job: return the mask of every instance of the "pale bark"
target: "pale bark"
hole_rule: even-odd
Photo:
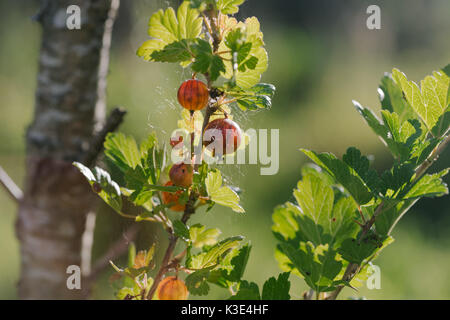
[[[85,298],[90,289],[82,286],[82,290],[69,290],[65,284],[69,275],[65,272],[69,265],[81,266],[81,240],[85,228],[86,216],[93,209],[94,195],[86,181],[72,165],[73,161],[83,161],[87,154],[92,154],[91,146],[96,125],[105,121],[104,95],[106,70],[99,70],[99,66],[107,67],[108,49],[101,50],[105,40],[106,32],[111,32],[114,15],[111,15],[111,0],[59,0],[57,1],[42,1],[42,11],[36,16],[42,25],[42,43],[40,51],[34,118],[26,134],[27,146],[26,174],[23,197],[20,203],[16,227],[21,249],[21,272],[18,287],[19,297],[23,299],[76,299]],[[81,9],[81,30],[70,30],[66,27],[67,9],[68,5],[78,5]]]

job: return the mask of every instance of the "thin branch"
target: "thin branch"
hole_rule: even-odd
[[[206,127],[208,124],[211,116],[217,109],[217,107],[213,106],[213,103],[210,103],[206,108],[204,119],[202,126],[201,135],[200,141],[199,141],[195,151],[195,159],[196,161],[194,167],[194,171],[197,171],[200,163],[201,163],[202,159],[201,155],[202,151],[203,143],[203,137]]]
[[[169,244],[164,255],[160,268],[147,295],[146,299],[150,301],[153,297],[157,289],[159,284],[163,278],[163,277],[173,264],[173,262],[179,259],[181,260],[183,253],[179,254],[173,259],[172,256],[178,240],[178,237],[172,233],[169,237]],[[195,212],[194,205],[197,198],[195,194],[191,193],[188,201],[187,201],[184,213],[181,219],[182,223],[186,224],[191,215]]]
[[[342,278],[342,280],[346,281],[350,281],[356,274],[359,270],[359,265],[354,263],[349,263],[344,274]],[[327,296],[326,300],[335,300],[344,287],[343,285],[339,285],[336,290],[332,291],[328,297]]]
[[[96,214],[94,211],[90,211],[86,217],[85,230],[82,236],[81,255],[81,271],[83,276],[87,276],[91,273],[91,269],[92,263],[91,264],[92,256],[92,251],[94,240],[94,235],[96,219]]]
[[[421,177],[432,164],[437,160],[440,155],[445,149],[450,142],[450,135],[449,135],[444,138],[444,139],[439,145],[433,152],[428,159],[423,162],[416,170],[416,176],[415,178],[416,180]]]
[[[104,31],[102,41],[102,47],[100,53],[100,59],[98,71],[97,99],[95,109],[95,113],[94,118],[96,122],[95,131],[98,132],[102,129],[102,121],[104,117],[106,110],[106,97],[107,77],[109,69],[110,51],[113,29],[114,23],[119,10],[120,0],[112,0],[110,8],[108,12],[108,17],[104,25]]]
[[[0,167],[0,183],[15,202],[18,203],[22,200],[23,196],[23,192],[22,191],[15,183],[1,166]]]
[[[107,119],[105,124],[101,130],[97,134],[93,139],[91,145],[84,158],[82,162],[88,167],[94,164],[98,156],[103,150],[103,144],[108,133],[115,131],[118,127],[123,121],[126,111],[122,108],[118,107],[113,109]]]
[[[156,276],[147,296],[147,300],[151,300],[153,297],[155,293],[158,286],[167,270],[170,261],[178,239],[175,235],[171,235],[169,242],[168,248],[167,248],[160,268]]]
[[[360,237],[359,242],[363,239],[375,222],[376,218],[380,215],[382,211],[384,206],[384,202],[381,202],[377,207],[370,220],[365,223],[362,228],[362,232]]]

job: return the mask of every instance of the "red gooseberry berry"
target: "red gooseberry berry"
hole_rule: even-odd
[[[212,121],[206,126],[205,131],[203,143],[205,147],[213,152],[213,155],[222,155],[232,153],[236,151],[239,146],[241,142],[241,129],[237,123],[227,118],[223,118],[221,119],[216,119]]]
[[[193,169],[192,165],[183,163],[184,162],[182,162],[172,165],[172,166],[169,172],[169,174],[170,179],[173,183],[173,184],[177,186],[188,187],[192,185],[193,177]]]
[[[170,276],[165,278],[159,283],[157,291],[157,296],[159,300],[187,300],[188,295],[189,293],[185,283],[181,280],[174,276]]]
[[[209,98],[209,91],[205,83],[199,80],[194,79],[190,79],[182,83],[179,89],[177,94],[178,100],[182,107],[191,111],[201,110],[208,104]]]

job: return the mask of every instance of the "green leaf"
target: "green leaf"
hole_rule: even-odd
[[[411,119],[402,121],[400,116],[387,110],[383,110],[382,114],[384,122],[381,122],[371,110],[363,107],[357,102],[353,101],[355,106],[358,111],[364,118],[373,131],[379,136],[382,141],[389,149],[395,158],[396,158],[401,162],[426,155],[421,152],[426,151],[423,140],[423,133],[420,123],[415,119]]]
[[[147,60],[152,60],[153,58],[152,54],[155,51],[161,50],[171,43],[185,39],[194,39],[200,36],[202,26],[202,19],[199,15],[198,10],[191,8],[188,1],[184,1],[178,9],[176,15],[173,8],[169,8],[164,11],[162,9],[151,16],[149,23],[148,35],[153,38],[144,42],[137,51],[137,55]]]
[[[220,263],[220,267],[213,270],[209,273],[208,281],[217,285],[223,288],[229,288],[235,286],[242,278],[244,274],[250,254],[251,249],[251,245],[248,243],[239,248],[234,248]]]
[[[331,243],[336,247],[340,246],[342,241],[347,237],[356,235],[359,229],[358,225],[354,221],[357,210],[357,206],[354,202],[354,200],[349,197],[343,197],[336,202],[333,208],[332,217],[330,221],[330,233],[333,240]]]
[[[210,288],[207,282],[210,270],[208,269],[204,269],[195,272],[187,276],[185,280],[185,283],[187,287],[189,292],[193,295],[200,296],[204,296],[208,294]]]
[[[416,161],[415,162],[416,165],[419,165],[425,161],[431,154],[436,146],[440,143],[440,139],[436,138],[431,138],[419,144],[413,149],[411,153],[411,158]]]
[[[238,106],[243,110],[255,110],[263,108],[270,108],[272,104],[271,99],[266,96],[262,95],[258,96],[250,96],[241,98],[236,101]]]
[[[276,247],[275,252],[275,258],[278,262],[278,265],[281,270],[285,272],[289,272],[301,278],[303,278],[303,277],[299,271],[295,268],[287,256],[281,251],[279,247]]]
[[[330,230],[332,219],[331,215],[333,206],[334,194],[332,188],[315,176],[311,175],[306,175],[302,180],[298,182],[297,187],[293,194],[300,208],[299,215],[299,229],[306,239],[310,240],[317,245],[325,242],[322,238],[324,232]]]
[[[386,73],[381,80],[381,84],[379,88],[380,98],[382,106],[382,109],[387,110],[391,113],[396,113],[398,116],[401,124],[409,119],[416,119],[417,117],[414,111],[407,101],[404,99],[403,94],[401,89],[393,80],[390,74]]]
[[[392,227],[398,220],[400,215],[403,210],[402,208],[409,208],[414,202],[414,200],[407,201],[403,201],[398,203],[394,206],[389,207],[385,209],[383,209],[382,214],[378,215],[375,221],[375,229],[377,234],[382,237],[388,236]]]
[[[334,193],[332,188],[327,181],[316,175],[312,174],[306,174],[298,184],[298,189],[294,190],[294,196],[297,200],[298,206],[288,203],[284,206],[280,206],[275,209],[273,216],[274,225],[272,229],[278,239],[282,242],[286,242],[296,246],[302,241],[311,241],[314,245],[325,244],[329,244],[331,248],[339,246],[342,241],[349,237],[355,236],[359,228],[354,221],[357,211],[357,207],[353,199],[349,197],[343,197],[334,202]]]
[[[432,129],[432,134],[436,137],[441,137],[445,136],[448,132],[450,128],[450,109],[448,106],[447,109],[445,113],[440,117],[436,124]],[[450,101],[450,97],[448,100]]]
[[[145,187],[139,190],[135,190],[129,197],[129,200],[133,202],[136,206],[142,206],[148,210],[151,211],[153,207],[152,200],[151,202],[154,193],[153,191]]]
[[[312,175],[316,176],[324,182],[331,186],[335,186],[336,184],[336,180],[320,167],[314,163],[308,163],[304,165],[303,165],[301,169],[301,175],[304,176],[308,175]]]
[[[416,83],[407,79],[406,75],[397,69],[393,69],[392,75],[397,84],[401,87],[404,94],[407,100],[413,109],[425,124],[429,131],[433,128],[440,118],[448,109],[448,101],[449,77],[442,72],[434,72],[432,76],[428,76],[423,80],[421,82],[421,90]]]
[[[315,246],[310,242],[301,242],[299,248],[296,248],[291,245],[286,243],[282,243],[278,245],[278,249],[288,257],[293,267],[299,271],[305,279],[306,283],[317,292],[333,291],[340,282],[335,280],[343,267],[342,262],[337,260],[337,252],[333,250],[329,249],[328,245],[323,245]]]
[[[368,242],[364,241],[361,243],[358,242],[358,239],[350,238],[345,240],[342,244],[341,249],[340,247],[339,252],[344,259],[351,263],[361,264],[363,260],[372,255],[379,246],[373,241]]]
[[[286,241],[295,239],[297,235],[299,229],[298,216],[294,210],[290,210],[285,206],[277,206],[274,211],[272,217],[273,223],[272,230],[277,238],[281,241],[286,240]]]
[[[352,238],[347,239],[343,242],[339,251],[343,259],[347,260],[348,262],[353,263],[360,265],[366,260],[369,261],[373,260],[375,256],[379,254],[381,250],[394,241],[392,237],[388,236],[383,239],[377,239],[375,234],[372,238],[369,233],[365,238],[361,241],[355,238],[351,239]]]
[[[226,275],[227,280],[235,282],[240,281],[244,274],[250,254],[252,248],[250,244],[246,244],[239,249],[235,249],[236,252],[230,254],[232,257],[230,263],[231,268],[230,272]]]
[[[442,177],[449,173],[449,169],[448,168],[438,173],[432,174],[427,174],[420,178],[408,192],[404,197],[404,199],[412,199],[424,197],[437,197],[442,196],[448,194],[448,189],[446,184],[442,181]]]
[[[125,173],[129,168],[133,169],[140,164],[141,157],[140,159],[141,154],[139,149],[135,140],[132,136],[128,136],[122,133],[108,133],[104,142],[105,154],[108,157]]]
[[[144,158],[148,156],[149,155],[149,151],[158,146],[158,142],[157,139],[156,134],[157,133],[153,132],[147,136],[140,144],[139,147],[141,155],[141,158]]]
[[[450,64],[447,64],[446,66],[442,68],[442,70],[446,75],[450,77]]]
[[[377,173],[374,169],[370,168],[370,164],[369,160],[366,156],[362,155],[360,151],[356,148],[350,147],[343,156],[343,160],[347,165],[353,169],[369,188],[373,192],[379,191],[381,181]]]
[[[290,272],[280,273],[277,280],[274,276],[270,278],[263,284],[262,296],[262,300],[290,300],[289,289],[290,291],[290,285],[289,278]]]
[[[411,181],[414,174],[414,165],[410,163],[404,163],[400,164],[394,164],[391,170],[386,170],[381,176],[383,183],[383,188],[382,192],[387,195],[391,194],[396,199],[401,199],[405,189],[406,189]],[[390,189],[392,192],[388,192]]]
[[[197,39],[196,43],[192,45],[192,51],[195,56],[195,60],[191,67],[193,71],[200,73],[208,74],[213,82],[219,77],[221,72],[225,72],[225,66],[223,61],[220,57],[213,53],[212,47],[208,41],[201,39]]]
[[[196,224],[191,226],[189,230],[189,236],[194,247],[198,248],[202,248],[204,245],[209,246],[213,245],[217,243],[217,239],[221,232],[219,229],[215,228],[206,229],[206,227],[200,224]]]
[[[188,241],[190,238],[190,232],[186,225],[181,221],[179,220],[175,220],[173,223],[173,229],[176,236],[181,238],[186,241]]]
[[[191,60],[192,56],[189,48],[190,44],[187,39],[182,39],[182,40],[171,43],[165,46],[162,50],[154,51],[152,52],[151,57],[152,61],[161,62],[168,62],[173,63],[178,62],[182,62]]]
[[[150,179],[148,172],[144,171],[146,170],[140,166],[136,166],[134,169],[130,167],[129,169],[125,171],[125,178],[126,186],[128,189],[135,190],[140,190],[145,186],[149,184],[149,177]]]
[[[201,196],[207,196],[206,186],[205,182],[208,172],[208,165],[205,161],[198,167],[198,171],[194,172],[193,181],[193,188],[198,191]]]
[[[388,147],[389,138],[388,140],[388,130],[384,125],[370,109],[362,107],[357,101],[353,100],[352,102],[357,110],[364,118],[368,124],[372,129],[381,139]]]
[[[209,172],[205,180],[206,187],[208,195],[210,196],[211,200],[223,206],[229,207],[236,212],[246,212],[239,204],[239,197],[236,192],[227,186],[222,186],[222,177],[220,171],[216,170]]]
[[[208,281],[217,285],[223,288],[229,288],[233,286],[241,280],[243,276],[248,260],[251,249],[250,244],[246,244],[240,248],[237,247],[230,252],[220,263],[220,268],[217,268],[211,271],[208,277]]]
[[[116,211],[122,215],[122,201],[120,188],[117,183],[112,180],[108,172],[100,168],[96,167],[92,171],[87,167],[80,163],[74,161],[73,165],[78,168],[88,181],[98,195],[110,206]]]
[[[237,71],[244,72],[248,69],[252,70],[255,69],[259,61],[257,57],[251,54],[251,51],[253,44],[252,42],[246,42],[247,36],[246,31],[241,31],[244,28],[238,27],[230,31],[225,38],[225,45],[229,48],[231,52],[227,54],[231,57],[232,70],[235,78]]]
[[[346,163],[338,159],[331,153],[318,153],[304,149],[301,149],[308,157],[325,170],[349,192],[358,204],[362,205],[368,203],[373,197],[370,190],[364,180],[359,176],[355,170]]]
[[[240,55],[241,57],[241,61],[247,57],[250,52],[252,44],[251,42],[245,42],[246,38],[246,35],[242,28],[236,28],[230,31],[229,31],[225,38],[224,42],[227,47],[233,52],[239,52],[241,48],[241,52]]]
[[[227,14],[234,14],[238,12],[239,10],[238,6],[242,4],[245,0],[217,0],[217,7],[222,13]]]
[[[142,290],[143,287],[148,288],[150,288],[153,283],[153,279],[150,277],[145,278],[147,279],[146,283],[145,284],[145,279],[134,281],[130,281],[130,282],[129,286],[121,288],[120,288],[116,294],[116,297],[120,300],[142,300],[142,295],[141,295],[143,288]]]
[[[127,287],[121,288],[116,294],[116,298],[119,300],[132,299],[136,298],[137,299],[140,293],[140,289],[136,284],[133,288]]]
[[[260,83],[249,89],[244,90],[238,87],[235,87],[231,90],[227,91],[227,94],[237,99],[237,105],[243,110],[255,110],[261,108],[270,108],[272,104],[272,98],[275,92],[275,88],[272,84]]]
[[[229,300],[259,300],[261,299],[259,291],[258,285],[252,282],[242,281],[240,283],[239,290],[236,294],[230,297]]]
[[[210,248],[206,251],[196,255],[192,256],[189,264],[189,268],[196,269],[202,269],[214,266],[220,263],[220,260],[224,258],[228,254],[230,250],[236,247],[243,238],[244,237],[238,236],[234,236],[221,241]]]
[[[166,166],[166,149],[165,144],[160,150],[156,144],[150,148],[146,153],[146,157],[142,159],[143,165],[149,173],[150,181],[153,185],[158,183],[162,171]]]
[[[447,131],[449,127],[448,120],[450,109],[449,103],[450,103],[449,95],[450,89],[450,79],[444,72],[440,71],[441,72],[433,72],[432,76],[426,76],[421,82],[422,93],[429,109],[438,114],[437,120],[431,127],[433,133],[439,136]]]
[[[413,153],[415,146],[419,143],[419,139],[422,135],[422,131],[420,123],[418,120],[414,119],[401,122],[399,116],[395,113],[391,113],[387,110],[383,110],[382,113],[383,120],[387,131],[386,142],[391,151],[401,162],[409,160],[411,153]]]
[[[239,69],[237,69],[241,72],[245,72],[248,68],[249,70],[253,70],[257,67],[258,61],[259,61],[257,57],[253,56],[250,57],[239,65]]]
[[[223,53],[230,50],[226,43],[227,35],[232,32],[236,33],[236,29],[242,30],[242,37],[246,43],[251,43],[251,49],[247,53],[248,48],[244,47],[243,52],[235,51],[232,53],[226,53],[220,56],[226,59],[225,64],[226,71],[223,75],[225,78],[230,79],[231,84],[236,85],[243,89],[248,89],[259,83],[262,74],[267,70],[268,64],[268,58],[266,50],[264,48],[263,35],[260,29],[259,20],[255,17],[248,18],[243,22],[238,23],[235,18],[225,18],[224,25],[226,25],[228,31],[224,35],[224,40],[220,43],[218,51]],[[246,56],[250,61],[247,62]],[[240,62],[241,68],[238,67]]]

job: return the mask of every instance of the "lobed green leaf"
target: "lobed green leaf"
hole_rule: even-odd
[[[205,180],[206,189],[208,194],[212,201],[219,204],[224,206],[229,207],[236,212],[245,212],[243,208],[239,204],[239,197],[236,192],[227,186],[222,186],[222,177],[220,171],[217,170],[209,172]]]
[[[240,5],[246,0],[217,0],[217,7],[222,13],[227,14],[234,14],[238,12],[239,10],[239,5]]]
[[[153,52],[168,49],[166,46],[175,42],[187,39],[195,39],[199,37],[202,27],[202,19],[199,15],[198,10],[190,7],[189,1],[184,1],[179,7],[176,14],[173,8],[169,8],[165,10],[160,10],[151,16],[149,23],[148,34],[152,39],[145,41],[137,51],[137,55],[147,60],[152,60],[156,58],[169,60],[169,58],[163,58],[163,53],[160,53],[153,56]],[[183,55],[189,60],[187,55]],[[158,62],[163,60],[154,60]]]
[[[290,273],[288,272],[279,274],[278,278],[272,277],[270,278],[264,283],[261,297],[263,301],[264,300],[290,300],[289,289],[290,291],[290,286],[289,277]]]

